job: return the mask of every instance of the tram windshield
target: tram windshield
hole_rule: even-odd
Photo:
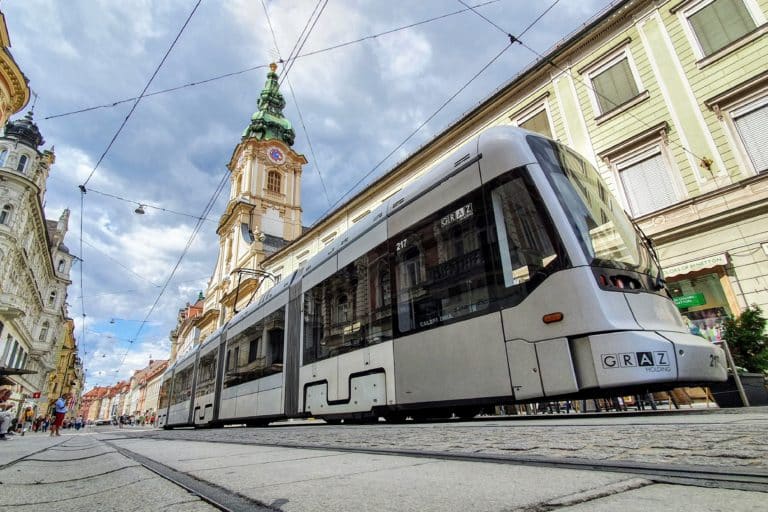
[[[574,152],[555,142],[537,136],[528,136],[527,140],[532,150],[566,212],[584,250],[594,265],[632,270],[657,276],[658,271],[649,251],[643,244],[630,220],[604,184],[597,171],[591,164]]]

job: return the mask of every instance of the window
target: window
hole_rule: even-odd
[[[216,367],[218,350],[214,349],[200,359],[198,367],[198,375],[195,396],[200,397],[214,392],[215,381],[216,377]]]
[[[0,224],[10,225],[13,207],[9,204],[5,204],[0,212]]]
[[[635,217],[641,216],[678,202],[671,177],[671,173],[659,147],[656,146],[629,159],[615,163],[631,214]]]
[[[628,56],[624,52],[621,57],[589,75],[596,103],[600,114],[608,112],[631,100],[639,94],[639,87],[631,68]]]
[[[182,370],[178,371],[174,377],[173,382],[172,397],[171,395],[170,405],[174,405],[190,399],[191,395],[193,366],[192,365]]]
[[[17,340],[14,340],[13,343],[13,348],[12,348],[10,356],[6,363],[7,367],[15,367],[13,366],[15,359],[16,355],[19,348],[19,344]],[[9,337],[9,342],[10,340],[10,335]]]
[[[22,155],[19,160],[16,170],[21,173],[25,172],[28,160],[28,158],[26,155]]]
[[[223,386],[227,388],[245,383],[283,371],[283,359],[285,308],[281,308],[262,320],[257,322],[227,341],[227,360]],[[266,348],[263,343],[264,339],[268,340]]]
[[[518,126],[524,129],[541,134],[552,139],[552,131],[550,125],[548,114],[546,109],[542,109],[521,121],[518,121]]]
[[[392,315],[387,244],[384,243],[371,250],[308,291],[304,295],[304,330],[303,365],[392,339]]]
[[[731,117],[737,133],[747,155],[754,169],[758,173],[768,170],[768,125],[768,96],[731,112]]]
[[[48,306],[50,307],[54,307],[56,302],[57,293],[54,291],[52,291],[49,296],[48,302]]]
[[[687,19],[702,57],[708,56],[736,41],[756,28],[756,23],[748,10],[744,0],[713,0],[699,2],[683,14]]]
[[[270,171],[268,174],[267,183],[267,187],[268,191],[276,193],[280,193],[281,189],[281,178],[280,174],[276,171]]]
[[[0,166],[4,166],[7,159],[8,154],[8,150],[6,149],[2,149],[2,151],[0,151]]]
[[[50,324],[47,320],[45,321],[44,321],[41,327],[39,335],[39,342],[43,343],[47,342],[48,334],[50,328]]]
[[[59,271],[57,272],[63,273],[65,269],[65,262],[62,258],[62,260],[59,260],[57,270]]]

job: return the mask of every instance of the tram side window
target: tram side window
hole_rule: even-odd
[[[174,378],[174,382],[172,394],[171,405],[175,405],[191,398],[192,379],[192,374],[193,366],[190,366],[176,373]]]
[[[164,379],[162,383],[159,391],[158,402],[158,410],[162,411],[169,406],[170,399],[170,395],[171,379]]]
[[[224,379],[224,388],[239,385],[266,376],[283,371],[283,357],[285,314],[285,308],[283,307],[257,322],[227,342],[227,361]]]
[[[217,359],[218,350],[214,349],[200,359],[198,367],[198,372],[197,385],[195,391],[195,396],[200,397],[208,394],[213,393],[215,384]]]
[[[567,265],[567,255],[559,242],[548,216],[543,210],[543,202],[523,168],[512,171],[490,186],[490,215],[494,220],[497,244],[494,248],[499,289],[497,295],[505,306],[517,305],[540,284],[545,277]]]
[[[485,311],[490,307],[491,299],[489,245],[493,243],[493,232],[488,230],[483,206],[482,191],[478,190],[468,195],[435,213],[413,228],[393,239],[395,265],[394,274],[398,332],[404,334],[440,326]]]
[[[384,243],[358,258],[304,294],[304,347],[303,364],[309,363],[392,339],[391,286],[387,244]]]

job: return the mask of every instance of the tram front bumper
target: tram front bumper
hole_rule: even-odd
[[[583,364],[577,364],[577,372],[582,383],[593,383],[602,388],[661,383],[689,382],[694,383],[717,382],[726,380],[725,356],[722,349],[699,337],[687,333],[643,331],[620,331],[579,338],[574,345],[576,360],[583,362],[588,359],[584,351],[589,346],[594,373],[590,375],[592,369]]]

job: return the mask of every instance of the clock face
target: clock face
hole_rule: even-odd
[[[285,160],[285,156],[283,152],[279,148],[275,147],[270,147],[267,151],[268,158],[273,162],[278,164],[282,164]]]

